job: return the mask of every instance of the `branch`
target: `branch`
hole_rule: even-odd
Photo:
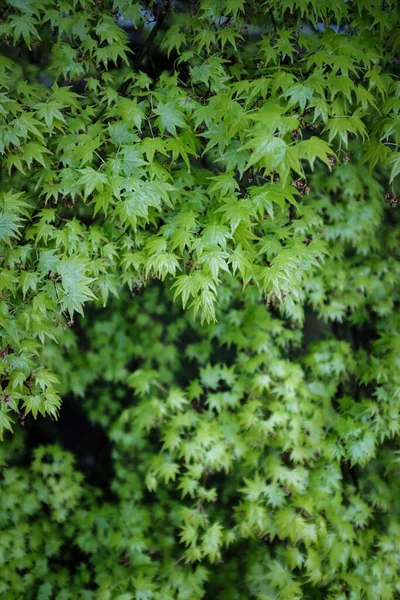
[[[273,12],[272,8],[269,12],[269,14],[271,18],[272,23],[275,31],[276,34],[277,32],[277,26],[275,18]]]
[[[144,57],[149,50],[153,41],[157,35],[166,16],[170,8],[170,1],[168,4],[160,14],[157,18],[157,22],[151,31],[144,44],[140,53],[136,55],[133,65],[133,70],[138,70],[141,63]],[[127,90],[131,79],[128,79],[119,86],[117,90],[118,94],[124,94]],[[107,108],[105,105],[96,118],[95,121],[96,122],[103,116]]]
[[[166,16],[169,8],[164,9],[160,14],[161,15],[157,18],[157,22],[151,31],[144,44],[141,51],[135,58],[134,64],[133,66],[136,71],[139,67],[145,55],[150,48],[152,43],[157,35]]]

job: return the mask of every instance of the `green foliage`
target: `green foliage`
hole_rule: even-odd
[[[396,2],[193,0],[189,2],[6,0],[0,9],[0,434],[1,438],[0,591],[8,600],[122,600],[271,599],[390,600],[400,597],[399,459],[400,397],[398,312],[400,271],[398,202],[400,165],[399,11]],[[76,421],[63,439],[61,397],[67,406],[79,406],[80,418],[103,432],[110,465],[82,449],[89,443]],[[100,482],[91,477],[91,468],[105,471]]]

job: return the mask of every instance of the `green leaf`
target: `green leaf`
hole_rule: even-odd
[[[58,102],[53,100],[45,103],[41,102],[37,104],[33,107],[36,111],[37,116],[44,121],[47,126],[51,128],[54,121],[56,122],[66,123],[65,118],[61,112],[63,105]]]
[[[314,91],[313,89],[302,84],[295,84],[285,91],[283,95],[285,99],[289,98],[289,102],[288,106],[290,107],[298,105],[303,112],[308,102],[312,99]]]
[[[8,413],[1,409],[0,410],[0,441],[3,441],[4,437],[4,430],[12,431],[12,425],[14,422]]]
[[[201,548],[202,548],[203,555],[208,557],[211,562],[215,562],[221,556],[222,534],[222,527],[219,523],[215,523],[207,529],[203,535],[202,540]]]
[[[10,20],[10,27],[13,32],[13,38],[15,43],[22,37],[29,49],[31,49],[31,42],[32,38],[36,40],[41,40],[38,32],[35,26],[37,24],[37,20],[32,16],[28,14],[22,14],[18,16],[13,16]]]
[[[400,152],[397,152],[392,155],[389,160],[389,163],[391,166],[390,183],[392,183],[396,177],[400,174]]]
[[[61,305],[63,309],[68,311],[72,316],[75,311],[83,315],[83,306],[86,301],[96,297],[89,286],[95,279],[86,276],[87,266],[87,261],[76,256],[65,259],[59,262],[58,270],[61,280],[63,294],[61,298]]]
[[[80,175],[77,184],[84,187],[84,197],[86,198],[92,194],[94,190],[101,192],[103,191],[105,185],[108,181],[107,176],[104,174],[94,170],[92,167],[86,167],[79,170]]]
[[[156,120],[156,124],[164,134],[165,130],[175,136],[177,135],[176,127],[186,127],[184,116],[184,113],[180,110],[175,102],[166,102],[168,103],[159,102],[157,106],[154,110],[154,113],[159,116]]]
[[[304,158],[308,160],[313,170],[315,161],[318,158],[330,167],[329,156],[337,157],[327,142],[313,135],[309,140],[301,141],[296,145],[297,154],[300,159]]]

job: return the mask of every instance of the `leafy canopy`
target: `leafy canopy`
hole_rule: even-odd
[[[222,0],[176,1],[6,0],[0,10],[0,328],[0,435],[7,440],[1,448],[4,473],[1,498],[0,589],[7,598],[126,600],[221,598],[269,600],[310,598],[391,600],[398,597],[400,532],[398,524],[399,342],[398,295],[400,276],[398,216],[400,161],[399,11],[395,1]],[[36,447],[29,469],[20,425],[40,418],[57,419],[62,397],[79,399],[89,420],[105,430],[113,459],[106,492],[87,481],[76,467],[71,453],[57,444]]]

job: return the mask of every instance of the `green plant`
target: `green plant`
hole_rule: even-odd
[[[0,558],[0,589],[7,598],[126,600],[219,598],[226,599],[394,599],[399,597],[399,448],[400,404],[398,291],[400,279],[398,205],[400,83],[397,29],[400,20],[396,2],[343,2],[212,0],[173,2],[7,0],[0,14],[0,145],[2,172],[0,183],[0,325],[2,329],[0,433],[4,434]],[[56,424],[62,398],[81,410],[82,419],[105,432],[110,460],[100,482],[90,478],[93,448],[85,458],[85,439],[70,440],[77,422],[60,442]],[[49,426],[45,445],[30,433]]]

